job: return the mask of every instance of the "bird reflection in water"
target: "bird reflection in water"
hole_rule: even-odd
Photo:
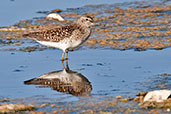
[[[74,95],[75,96],[89,96],[91,91],[92,91],[92,87],[91,84],[87,78],[80,73],[70,70],[69,69],[68,65],[68,61],[66,61],[66,68],[63,62],[62,60],[62,62],[63,70],[57,71],[46,73],[40,76],[39,77],[24,81],[24,84],[29,85],[42,85],[37,87],[42,88],[51,88],[53,90],[60,92],[62,92]]]

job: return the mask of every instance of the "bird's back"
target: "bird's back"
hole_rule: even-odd
[[[71,36],[73,31],[74,31],[73,27],[70,27],[73,25],[68,25],[66,26],[62,26],[47,30],[44,30],[35,32],[31,32],[27,34],[24,34],[23,37],[30,37],[28,38],[33,39],[37,41],[44,41],[59,42],[61,40],[62,40],[67,37]]]
[[[74,24],[63,26],[57,27],[52,29],[39,31],[35,32],[31,32],[27,34],[24,34],[23,37],[30,37],[28,38],[33,39],[37,41],[43,41],[58,42],[64,39],[74,37],[75,39],[78,38],[84,37],[87,31],[86,32],[86,28],[82,27],[81,26],[81,25],[74,23]]]

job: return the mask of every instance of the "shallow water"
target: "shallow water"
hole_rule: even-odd
[[[40,104],[45,103],[66,104],[69,102],[79,103],[74,106],[77,106],[81,102],[86,104],[88,102],[92,103],[98,102],[102,99],[118,96],[126,97],[135,97],[138,92],[143,91],[148,91],[158,89],[171,89],[170,83],[171,65],[171,48],[167,48],[162,50],[153,50],[149,49],[146,51],[134,51],[135,48],[123,51],[104,47],[100,47],[92,49],[85,46],[81,47],[80,49],[69,53],[69,57],[68,64],[71,71],[67,73],[71,78],[62,77],[61,79],[70,81],[67,86],[71,86],[75,90],[80,89],[76,86],[79,84],[86,85],[89,89],[88,97],[82,97],[78,95],[75,95],[71,92],[68,94],[64,92],[59,92],[61,87],[59,83],[54,86],[48,82],[42,82],[39,80],[33,83],[42,83],[36,85],[32,84],[28,85],[23,82],[39,77],[43,75],[51,74],[55,77],[60,79],[59,72],[64,69],[60,60],[62,52],[57,49],[46,49],[42,51],[23,52],[21,51],[10,51],[7,49],[16,48],[15,50],[28,46],[36,45],[40,46],[39,44],[26,40],[19,40],[23,44],[19,46],[13,45],[18,41],[12,40],[11,44],[7,42],[3,43],[7,39],[2,39],[0,45],[1,45],[0,54],[0,98],[16,98],[20,101],[27,103],[31,103],[35,102]],[[105,3],[109,4],[116,3],[110,0],[104,1],[94,1],[74,2],[65,6],[64,2],[60,2],[58,7],[56,7],[57,1],[53,1],[53,4],[45,2],[42,6],[36,6],[41,1],[23,1],[19,0],[17,1],[3,1],[0,5],[4,10],[0,10],[0,15],[4,15],[0,22],[0,26],[12,25],[22,19],[32,19],[36,16],[42,17],[46,15],[36,13],[36,11],[49,11],[56,8],[65,9],[72,7],[79,7],[89,4],[98,4]],[[71,10],[69,9],[63,12],[79,12],[79,14],[86,13],[84,6],[81,10],[75,9]],[[51,111],[53,107],[47,107],[44,109],[38,109],[35,111]],[[131,7],[136,4],[129,4],[125,3],[123,7]],[[96,5],[87,9],[90,10],[96,9]],[[132,103],[130,107],[136,107],[138,104]],[[8,9],[8,5],[11,5],[12,12]],[[102,5],[101,8],[106,9],[107,5]],[[110,6],[111,9],[117,6],[116,4]],[[128,0],[122,0],[119,2],[130,1]],[[33,5],[30,11],[29,5]],[[1,35],[9,33],[1,32]],[[164,74],[168,74],[170,76],[164,76]],[[74,83],[75,79],[79,82]],[[20,9],[25,6],[24,10]],[[53,80],[49,78],[52,83]],[[122,7],[121,3],[119,7]],[[126,104],[122,104],[124,107]],[[76,74],[69,75],[73,73]]]
[[[82,1],[74,0],[70,0],[70,3],[66,3],[69,1],[67,0],[61,0],[63,1],[55,0],[51,0],[49,3],[49,0],[29,0],[4,0],[0,1],[0,16],[1,14],[0,22],[0,26],[5,26],[12,25],[18,22],[18,20],[22,20],[29,19],[33,17],[38,17],[43,16],[45,15],[41,15],[35,12],[40,11],[47,11],[52,10],[57,8],[65,10],[65,9],[70,8],[74,8],[81,7],[85,5],[94,4],[108,4],[119,3],[127,1],[133,1],[131,0],[122,0],[118,1],[108,0],[88,0]]]
[[[139,91],[146,91],[150,89],[143,85],[139,84],[150,80],[148,79],[156,75],[164,73],[170,73],[171,65],[170,67],[171,62],[170,60],[171,56],[170,52],[170,48],[159,51],[152,50],[141,52],[136,52],[132,50],[127,51],[123,51],[103,49],[84,49],[76,51],[69,53],[69,66],[71,70],[80,73],[88,79],[91,84],[93,89],[91,93],[92,96],[114,96],[118,95],[127,96],[134,96]],[[38,96],[53,97],[63,96],[65,94],[54,91],[49,88],[37,88],[33,85],[24,85],[24,81],[30,79],[35,78],[41,75],[49,72],[62,70],[62,65],[59,59],[61,55],[61,51],[57,50],[47,50],[45,51],[40,51],[28,53],[18,52],[17,51],[3,52],[0,53],[0,57],[2,61],[0,61],[0,72],[1,76],[0,85],[1,89],[0,96],[5,97],[13,98]]]

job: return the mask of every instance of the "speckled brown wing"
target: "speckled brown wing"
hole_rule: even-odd
[[[72,33],[75,29],[74,24],[71,25],[63,26],[61,26],[53,29],[37,32],[33,32],[26,34],[23,35],[23,37],[28,37],[35,40],[40,41],[44,41],[59,42],[61,40],[63,40],[65,38],[69,38],[72,34]]]

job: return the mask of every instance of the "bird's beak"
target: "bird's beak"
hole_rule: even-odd
[[[91,23],[92,26],[96,24],[92,23]]]

